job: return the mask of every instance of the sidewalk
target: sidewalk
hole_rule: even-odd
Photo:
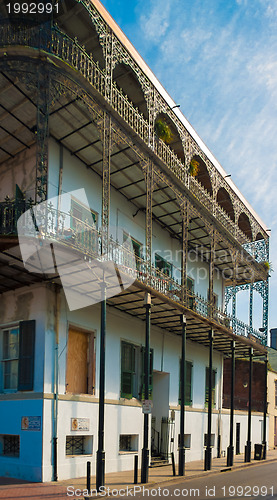
[[[46,483],[31,483],[14,479],[0,478],[0,498],[8,500],[26,500],[30,498],[34,500],[59,499],[84,499],[82,492],[86,489],[86,477],[75,479],[70,479],[62,481]],[[203,471],[203,460],[191,462],[186,463],[185,476],[181,478],[177,475],[173,477],[171,465],[149,469],[149,483],[144,487],[151,487],[165,483],[185,481],[188,479],[195,478],[218,473],[227,469],[226,464],[226,458],[212,459],[212,471]],[[108,487],[112,490],[126,490],[129,486],[129,490],[134,487],[133,481],[134,477],[133,471],[122,471],[124,472],[108,473],[105,477],[106,492]],[[277,460],[277,450],[271,450],[267,452],[267,457],[266,461],[256,461],[252,460],[251,463],[244,463],[244,454],[235,456],[235,462],[232,470],[256,465]],[[95,490],[95,475],[91,479],[91,490]],[[138,487],[140,484],[140,472],[139,470],[138,483]],[[71,492],[79,490],[76,496]],[[97,498],[94,494],[88,498]],[[176,474],[178,474],[178,466],[176,466]]]
[[[149,468],[149,482],[144,486],[152,487],[155,485],[175,481],[190,479],[218,473],[222,471],[242,468],[252,466],[263,463],[277,460],[277,450],[267,451],[267,460],[258,461],[253,459],[254,454],[252,454],[252,458],[250,463],[244,463],[244,454],[236,455],[234,458],[234,464],[231,469],[226,467],[227,458],[214,458],[212,461],[212,469],[209,471],[204,471],[204,460],[195,461],[186,463],[185,468],[185,476],[181,478],[178,475],[178,463],[176,466],[176,476],[173,476],[172,465],[153,468]],[[111,489],[124,489],[134,487],[134,471],[122,471],[124,472],[108,473],[105,477],[105,486]],[[78,488],[82,490],[86,488],[86,478],[80,478],[58,482],[63,484],[66,489],[70,485],[74,486],[74,489]],[[91,479],[91,490],[95,489],[95,475]],[[140,484],[140,471],[139,469],[138,480],[138,484]],[[94,496],[89,497],[94,499]]]

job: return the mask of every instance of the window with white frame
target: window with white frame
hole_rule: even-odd
[[[2,367],[2,375],[1,392],[26,391],[33,390],[34,370],[34,358],[35,336],[35,323],[34,319],[29,321],[22,321],[17,325],[10,326],[5,327],[0,330],[1,335],[0,337],[1,341],[2,353],[1,363]]]
[[[18,382],[18,374],[19,352],[19,326],[14,328],[8,328],[3,331],[3,355],[2,359],[3,373],[3,390],[17,390]]]

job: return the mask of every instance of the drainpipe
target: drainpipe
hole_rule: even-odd
[[[58,285],[55,285],[55,305],[54,309],[55,319],[55,340],[54,363],[54,391],[53,414],[53,480],[56,481],[58,480],[58,473],[57,471],[58,467],[57,452],[58,430],[58,381],[59,383],[58,374],[58,362],[59,340],[59,324],[60,306],[59,299],[60,301],[59,289]]]

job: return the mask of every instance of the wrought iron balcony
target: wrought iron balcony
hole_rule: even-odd
[[[120,266],[121,271],[134,277],[139,281],[160,293],[165,297],[183,305],[203,318],[212,319],[217,323],[231,330],[238,335],[250,338],[254,338],[260,342],[265,344],[265,337],[257,331],[237,319],[225,314],[221,309],[210,304],[207,300],[180,283],[180,278],[174,278],[158,269],[153,265],[149,266],[143,257],[135,257],[131,249],[119,244],[110,236],[108,244],[108,259]],[[97,259],[101,258],[102,240],[102,233],[93,225],[89,224],[87,220],[81,220],[73,216],[72,212],[66,213],[58,210],[49,202],[46,209],[37,210],[33,218],[26,218],[26,226],[24,226],[24,236],[33,235],[34,219],[39,227],[38,237],[44,240],[58,243],[79,254],[80,258]],[[17,221],[19,217],[34,206],[34,202],[30,200],[11,201],[7,197],[4,202],[0,202],[0,235],[17,235]],[[181,276],[181,271],[177,267],[172,266],[174,276]]]
[[[29,47],[39,48],[53,55],[66,62],[83,76],[102,97],[106,98],[106,91],[107,79],[105,73],[100,69],[98,64],[75,39],[71,38],[54,25],[51,32],[43,31],[38,27],[32,27],[20,25],[15,29],[8,23],[1,23],[0,28],[0,46],[19,45]],[[208,192],[196,179],[189,175],[186,167],[171,148],[157,137],[154,143],[154,151],[157,156],[189,190],[194,197],[209,211],[240,244],[244,245],[247,251],[250,240],[230,218],[217,202],[213,200]],[[150,130],[149,124],[137,108],[133,105],[125,94],[112,81],[110,103],[113,108],[144,142],[149,147]],[[251,256],[256,255],[251,249]]]

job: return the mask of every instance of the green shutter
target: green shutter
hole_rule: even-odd
[[[186,377],[185,396],[185,404],[187,405],[191,405],[192,403],[192,363],[188,361],[186,361]]]
[[[186,361],[185,372],[185,405],[191,405],[192,403],[192,364],[190,361]],[[181,402],[181,386],[180,382],[181,378],[181,359],[179,362],[179,405]]]
[[[133,377],[135,369],[135,350],[133,345],[122,341],[121,346],[121,397],[124,398],[131,399],[133,396]]]
[[[209,369],[210,368],[206,367],[206,378],[205,397],[205,406],[208,406],[209,385]],[[215,390],[216,374],[216,370],[212,370],[212,407],[215,407]]]
[[[152,348],[150,348],[150,362],[149,383],[149,399],[153,399],[153,362],[154,352]],[[142,369],[141,372],[141,399],[144,400],[145,398],[144,393],[145,395],[145,389],[144,391],[145,386],[144,382],[145,376],[144,365],[145,347],[142,347],[141,350],[142,357],[141,362]]]
[[[19,355],[18,378],[18,390],[25,391],[33,391],[34,373],[34,363],[35,341],[35,320],[31,320],[29,321],[23,321],[19,323]]]

